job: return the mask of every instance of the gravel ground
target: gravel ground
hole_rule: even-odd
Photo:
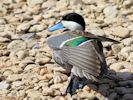
[[[0,0],[0,100],[133,100],[133,0]],[[120,43],[114,44],[115,43],[104,42],[104,52],[106,56],[106,60],[110,71],[110,75],[115,78],[111,79],[103,78],[96,84],[91,83],[87,85],[82,89],[77,90],[75,94],[71,96],[68,94],[65,96],[61,96],[61,94],[65,89],[68,83],[68,72],[64,69],[57,65],[52,58],[52,52],[47,45],[46,41],[49,36],[54,35],[61,31],[51,33],[47,31],[47,28],[52,25],[64,15],[70,12],[76,12],[80,14],[85,18],[86,24],[86,30],[94,34],[103,36],[111,38],[120,41]]]

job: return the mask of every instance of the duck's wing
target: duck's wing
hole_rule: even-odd
[[[66,46],[62,47],[62,57],[64,61],[72,65],[73,65],[73,66],[72,70],[71,70],[73,74],[80,77],[84,77],[88,79],[90,79],[94,81],[98,80],[95,78],[99,76],[100,76],[101,72],[102,72],[101,69],[103,69],[101,65],[101,61],[104,65],[105,62],[105,64],[104,68],[106,65],[105,60],[103,54],[100,54],[103,53],[99,50],[99,46],[96,45],[98,45],[96,41],[93,39],[91,40],[89,40],[77,47],[68,47]],[[98,47],[98,51],[97,49]],[[100,53],[98,52],[100,51]]]
[[[67,33],[69,32],[63,32],[63,33],[50,37],[47,39],[47,43],[50,48],[55,50],[56,49],[60,49],[60,45],[65,41],[74,37],[73,36],[73,35]]]
[[[97,36],[89,32],[79,31],[72,31],[71,33],[84,36],[84,37],[88,37],[90,39],[98,39],[102,41],[114,42],[115,43],[121,43],[119,41],[109,38],[101,36]]]

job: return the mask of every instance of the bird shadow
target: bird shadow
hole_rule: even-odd
[[[91,89],[97,92],[98,93],[99,93],[103,96],[107,98],[107,100],[129,100],[133,100],[133,98],[131,99],[132,98],[127,95],[128,94],[133,94],[133,73],[129,72],[116,72],[112,70],[109,70],[109,75],[101,78],[97,81],[99,82],[95,82],[89,83],[86,85]],[[102,100],[97,98],[95,98],[92,100]]]

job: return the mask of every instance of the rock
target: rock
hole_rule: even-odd
[[[10,39],[4,37],[0,37],[0,43],[7,42],[11,41],[10,40]]]
[[[92,100],[97,97],[94,95],[96,94],[90,93],[86,91],[87,92],[79,92],[78,91],[77,96],[81,98],[86,98],[90,100]]]
[[[40,71],[40,75],[43,75],[47,73],[48,72],[47,68],[42,68]]]
[[[127,16],[130,21],[133,21],[133,14],[131,15],[129,15]]]
[[[117,16],[118,13],[117,6],[107,6],[103,11],[103,12],[106,18],[107,17],[112,18]]]
[[[34,100],[36,99],[34,98],[38,98],[35,100],[39,100],[41,100],[37,97],[41,97],[42,94],[38,91],[36,91],[32,89],[28,90],[26,92],[28,95],[28,97],[32,97],[32,100]]]
[[[20,39],[21,38],[23,40],[27,40],[33,38],[35,35],[35,33],[29,33],[21,35]]]
[[[57,84],[62,82],[61,76],[57,75],[55,76],[54,76],[53,80],[54,78],[54,84]]]
[[[26,43],[21,40],[15,40],[9,43],[7,48],[11,50],[17,51],[18,50],[22,50],[26,49]]]
[[[93,0],[82,0],[83,3],[88,5],[89,4],[95,4],[97,2]]]
[[[46,57],[41,58],[37,58],[35,62],[41,65],[48,63],[51,59],[50,58],[45,56]]]
[[[76,6],[80,4],[81,5],[82,4],[82,0],[72,0],[74,1],[70,1],[70,5],[72,6]]]
[[[0,19],[0,25],[5,24],[6,24],[6,23],[5,19],[1,18]]]
[[[131,37],[129,38],[123,39],[122,42],[124,45],[129,46],[133,43],[133,38]]]
[[[113,100],[117,99],[117,93],[114,92],[109,95],[109,100]]]
[[[19,32],[26,31],[30,28],[30,24],[28,23],[23,23],[17,26],[17,31]]]
[[[104,95],[108,95],[109,93],[108,88],[109,90],[109,84],[101,84],[100,86],[99,84],[99,89],[98,89],[100,92],[101,93]],[[106,92],[105,93],[105,91],[106,91]]]
[[[4,82],[0,82],[0,90],[7,89],[10,87],[10,84],[6,83],[8,82],[2,81]]]
[[[27,51],[23,50],[24,51],[21,50],[16,53],[16,54],[19,60],[21,60],[25,58],[27,54]]]
[[[50,88],[57,89],[59,89],[64,86],[63,84],[59,83],[58,84],[54,84],[50,86]]]
[[[133,87],[133,80],[127,80],[125,81],[121,81],[120,80],[119,85],[123,87],[125,86],[126,88],[126,86],[129,87]]]
[[[119,80],[125,80],[132,79],[133,77],[131,73],[129,72],[118,72],[120,73],[116,73],[116,77],[117,76]]]
[[[47,9],[54,7],[56,5],[56,1],[54,0],[49,0],[47,1],[42,4],[42,8]]]
[[[133,24],[132,24],[127,27],[130,31],[133,31]],[[133,35],[133,34],[132,33],[132,35]]]
[[[113,30],[112,35],[117,36],[123,38],[125,38],[129,36],[129,30],[126,28],[124,28],[120,26],[114,28],[113,27],[112,32]]]
[[[129,8],[133,3],[133,1],[131,0],[125,0],[123,3],[123,5],[127,8]]]
[[[121,87],[117,87],[116,89],[115,87],[115,90],[118,94],[123,95],[124,94],[128,94],[132,93],[132,89],[130,88]]]
[[[124,100],[132,100],[133,98],[132,92],[131,94],[126,94],[122,97],[123,99]]]
[[[30,6],[35,6],[35,5],[43,3],[45,0],[27,0],[27,4]]]
[[[37,67],[39,66],[34,64],[30,64],[26,66],[24,70],[30,70],[36,67]]]
[[[131,52],[132,48],[129,46],[122,48],[120,52],[118,54],[119,59],[127,59],[129,56],[129,52]]]
[[[117,54],[121,51],[122,45],[118,44],[113,44],[111,47],[114,54]]]
[[[22,79],[23,74],[11,74],[13,75],[8,75],[7,80],[8,81],[17,81]]]
[[[11,70],[5,70],[3,73],[4,76],[7,76],[13,74],[13,71]]]
[[[45,96],[49,95],[53,95],[54,94],[54,90],[48,87],[44,87],[43,90],[43,92]]]
[[[24,82],[22,81],[16,81],[12,83],[12,88],[20,87],[20,86],[24,85]]]
[[[124,65],[123,67],[124,62],[117,62],[112,64],[108,67],[111,69],[117,72],[118,72],[122,69],[124,69]]]

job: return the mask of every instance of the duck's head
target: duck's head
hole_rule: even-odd
[[[63,16],[62,20],[58,22],[58,23],[54,25],[49,28],[48,27],[48,31],[52,32],[53,31],[61,29],[65,29],[64,28],[69,30],[74,31],[78,30],[83,31],[85,30],[85,22],[82,16],[76,13],[70,13],[68,14],[64,16]]]

